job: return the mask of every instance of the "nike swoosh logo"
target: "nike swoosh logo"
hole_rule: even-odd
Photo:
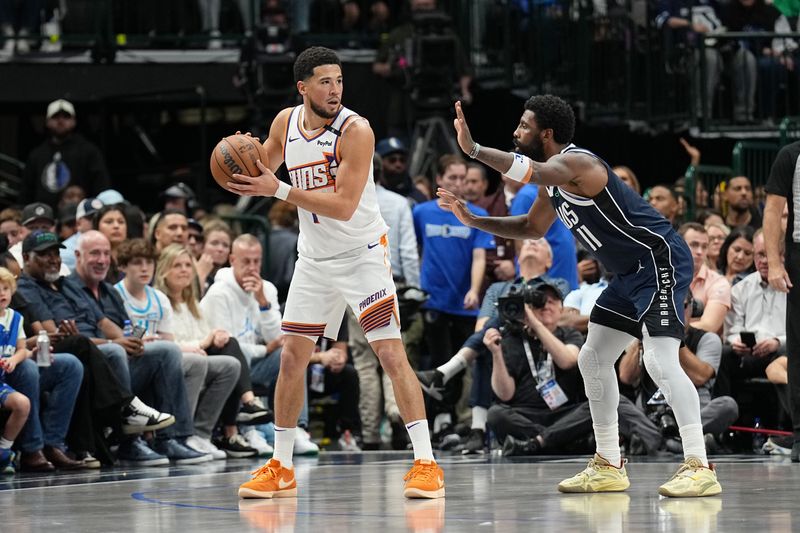
[[[421,422],[416,422],[410,425],[406,426],[408,430],[409,429],[410,429],[414,427],[420,423]]]
[[[372,249],[380,244],[379,241],[378,243],[370,244],[368,245],[368,249]]]
[[[297,138],[288,138],[288,142],[293,142],[299,139],[299,137]]]
[[[286,481],[283,479],[279,479],[278,483],[278,487],[280,490],[285,489],[291,486],[292,485],[292,481]]]
[[[440,476],[436,479],[438,479],[438,484],[440,487],[443,486],[444,482],[444,479]]]

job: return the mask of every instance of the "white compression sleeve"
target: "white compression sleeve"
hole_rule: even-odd
[[[643,342],[645,367],[650,375],[661,390],[672,409],[682,437],[685,457],[697,457],[707,466],[705,444],[703,438],[698,394],[696,388],[680,365],[678,352],[681,343],[677,338],[665,337],[652,337],[645,332]]]
[[[615,466],[621,464],[618,427],[618,415],[619,391],[614,364],[633,339],[631,335],[611,328],[589,322],[587,339],[579,354],[578,361],[591,411],[598,454]]]

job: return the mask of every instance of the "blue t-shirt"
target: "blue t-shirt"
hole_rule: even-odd
[[[577,289],[579,285],[577,270],[577,258],[575,242],[570,231],[557,217],[544,237],[550,245],[553,255],[553,264],[546,274],[552,278],[564,278],[569,284],[571,289]],[[538,196],[538,186],[528,183],[519,190],[510,205],[509,214],[513,216],[527,214]]]
[[[496,247],[493,237],[488,233],[463,225],[454,214],[439,207],[435,199],[413,207],[413,217],[417,239],[423,250],[420,276],[422,289],[428,292],[430,296],[424,307],[446,313],[463,316],[477,316],[478,309],[464,309],[463,300],[470,287],[473,249],[492,249]],[[487,210],[471,204],[466,205],[477,216],[488,216]]]

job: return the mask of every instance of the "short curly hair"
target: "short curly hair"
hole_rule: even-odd
[[[525,102],[524,109],[534,112],[536,123],[540,129],[552,129],[554,134],[554,140],[560,144],[567,144],[571,142],[574,134],[575,124],[575,117],[572,109],[566,101],[554,95],[538,95],[530,98]]]
[[[313,46],[300,53],[296,59],[293,68],[293,73],[296,81],[303,81],[313,76],[315,67],[326,65],[338,65],[341,69],[342,65],[340,59],[336,52],[328,48],[319,46]]]
[[[137,239],[129,239],[120,244],[117,251],[117,262],[118,266],[125,267],[132,261],[139,258],[150,260],[154,262],[157,260],[159,255],[152,244],[143,238]]]

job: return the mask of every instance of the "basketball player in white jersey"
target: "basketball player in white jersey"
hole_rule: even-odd
[[[275,197],[297,205],[300,222],[299,255],[283,315],[282,330],[286,335],[275,397],[275,449],[271,461],[253,473],[253,479],[239,487],[240,498],[295,497],[297,492],[292,459],[295,428],[303,401],[307,367],[319,335],[335,339],[347,304],[353,309],[373,349],[392,381],[399,408],[413,444],[415,461],[405,478],[404,496],[411,498],[439,498],[445,495],[443,471],[434,461],[421,391],[401,341],[397,303],[388,254],[387,227],[379,212],[372,172],[374,135],[367,121],[341,105],[343,85],[340,59],[332,50],[315,46],[299,54],[294,65],[294,76],[304,104],[279,112],[272,124],[264,145],[270,158],[258,165],[263,173],[257,177],[234,175],[241,183],[229,182],[229,191],[242,195]],[[293,185],[279,181],[273,173],[285,162]]]

